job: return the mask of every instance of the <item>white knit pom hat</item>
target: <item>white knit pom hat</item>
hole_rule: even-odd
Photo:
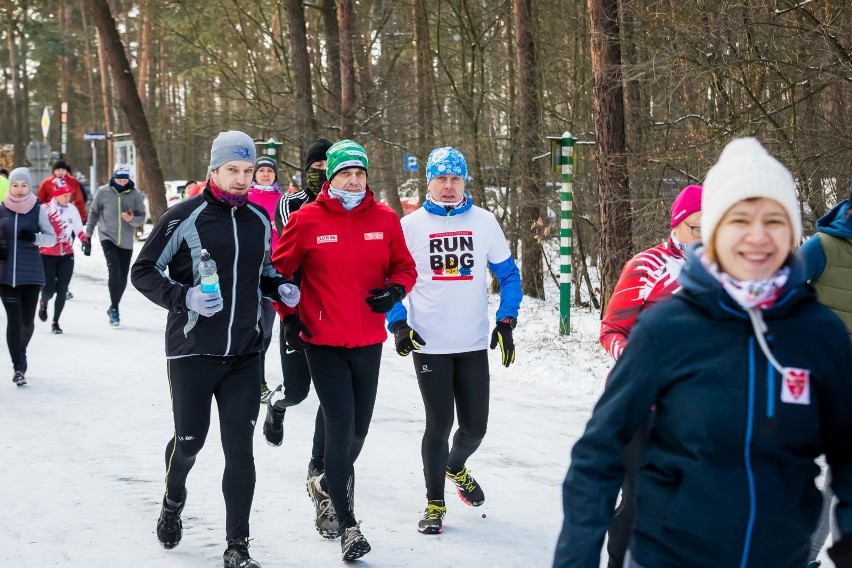
[[[711,244],[718,224],[727,211],[738,202],[753,198],[765,198],[774,200],[783,206],[790,220],[793,236],[793,246],[797,247],[801,239],[802,229],[801,217],[795,182],[790,172],[777,160],[768,154],[756,138],[738,138],[727,144],[716,163],[708,172],[703,184],[701,214],[702,240],[706,246]]]

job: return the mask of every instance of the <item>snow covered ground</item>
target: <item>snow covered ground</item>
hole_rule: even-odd
[[[163,344],[165,313],[129,286],[121,305],[122,326],[113,329],[107,322],[106,266],[97,241],[89,258],[77,253],[72,293],[61,319],[65,335],[51,336],[49,324],[38,321],[29,350],[28,386],[15,388],[7,349],[0,347],[0,367],[8,372],[0,390],[0,565],[84,567],[220,567],[224,543],[224,506],[221,490],[223,460],[215,413],[206,445],[189,477],[183,540],[178,548],[167,552],[158,545],[154,529],[163,493],[164,449],[173,432]],[[598,313],[580,308],[571,312],[572,336],[558,337],[558,294],[551,288],[547,302],[525,299],[516,332],[517,362],[508,369],[500,368],[498,355],[491,351],[492,380],[491,413],[486,440],[468,464],[486,492],[486,504],[478,508],[465,507],[448,487],[448,512],[443,536],[422,536],[415,528],[426,502],[419,449],[425,417],[410,358],[396,356],[391,341],[385,344],[377,403],[369,436],[356,466],[356,514],[374,550],[357,563],[366,567],[549,567],[562,518],[561,489],[571,446],[581,433],[610,364],[597,342]],[[317,402],[313,392],[303,404],[288,411],[284,425],[285,444],[273,449],[264,442],[260,425],[266,410],[262,407],[254,441],[258,479],[252,515],[252,554],[265,568],[334,566],[340,563],[339,541],[322,540],[313,527],[313,509],[304,488]],[[280,381],[280,360],[274,343],[267,357],[267,379],[271,385]]]

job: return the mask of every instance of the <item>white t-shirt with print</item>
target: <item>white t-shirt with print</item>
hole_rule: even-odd
[[[507,260],[511,254],[502,230],[493,214],[479,207],[474,206],[460,215],[438,216],[422,208],[403,218],[401,222],[407,245],[416,263],[417,279],[414,288],[404,301],[408,308],[408,323],[427,342],[419,352],[429,354],[462,353],[488,348],[489,336],[488,303],[488,262],[496,264]]]

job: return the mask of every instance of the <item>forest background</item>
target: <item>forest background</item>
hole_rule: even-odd
[[[371,158],[370,185],[401,214],[400,193],[425,195],[422,169],[430,148],[453,144],[465,153],[471,170],[468,187],[476,203],[496,213],[521,263],[525,294],[543,298],[545,278],[558,279],[559,267],[550,264],[542,248],[558,245],[560,216],[559,175],[551,169],[549,137],[569,132],[576,138],[572,215],[574,303],[586,298],[596,304],[608,297],[623,263],[634,253],[665,238],[671,200],[684,185],[700,182],[726,142],[737,136],[755,136],[793,172],[799,187],[806,230],[832,205],[847,195],[852,179],[852,4],[844,0],[221,0],[0,0],[0,143],[14,144],[14,165],[24,164],[25,145],[41,138],[41,110],[47,105],[57,125],[61,101],[69,103],[67,160],[79,168],[90,161],[90,144],[82,139],[85,132],[131,132],[141,152],[140,181],[157,216],[166,207],[162,179],[200,179],[206,171],[210,142],[221,130],[242,129],[261,142],[275,138],[284,182],[300,171],[302,151],[317,137],[356,139],[366,147]],[[107,180],[112,163],[108,144],[98,144],[99,181]],[[403,154],[415,154],[421,163],[419,172],[403,172]],[[51,129],[50,143],[58,148],[59,128]],[[143,122],[151,141],[139,134]]]

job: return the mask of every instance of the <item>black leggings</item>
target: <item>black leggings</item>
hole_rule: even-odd
[[[225,460],[222,488],[226,507],[226,539],[249,537],[249,520],[256,478],[253,450],[254,427],[259,413],[258,399],[260,371],[260,358],[259,353],[236,357],[191,356],[167,360],[167,364],[175,426],[175,436],[168,442],[165,453],[167,498],[179,503],[183,498],[187,476],[204,444],[209,429],[212,398],[215,396],[219,414],[221,439]]]
[[[647,445],[654,414],[651,410],[648,417],[633,436],[623,452],[623,457],[625,468],[625,476],[622,486],[622,493],[620,501],[612,517],[608,533],[607,550],[609,558],[607,568],[627,568],[625,564],[625,558],[633,528],[636,504],[635,488],[638,472],[643,463],[644,452]]]
[[[56,300],[54,306],[54,311],[53,322],[58,322],[65,305],[67,291],[74,269],[74,254],[60,256],[42,255],[45,278],[45,283],[42,293],[42,298],[45,303],[49,302],[56,293]]]
[[[428,500],[444,500],[445,470],[459,471],[464,467],[467,460],[478,448],[485,435],[488,421],[490,381],[487,351],[481,350],[457,354],[427,354],[415,353],[413,358],[426,413],[426,426],[422,441],[421,450]],[[455,432],[451,451],[448,442],[454,419],[454,406],[458,416],[458,428]]]
[[[111,307],[118,308],[119,304],[127,285],[132,255],[132,249],[126,249],[116,246],[112,241],[106,240],[101,240],[102,249],[107,262],[108,272],[108,286],[110,295]]]
[[[0,296],[7,315],[7,327],[6,334],[7,344],[12,362],[14,371],[26,372],[27,368],[26,350],[34,331],[34,319],[41,286],[36,284],[20,285],[16,287],[0,284]]]
[[[284,326],[280,325],[279,347],[283,379],[282,384],[282,390],[284,398],[276,402],[276,406],[284,408],[300,404],[307,396],[310,389],[311,377],[307,359],[305,352],[290,349],[286,342],[284,335]],[[317,410],[311,457],[322,460],[324,456],[325,436],[325,424],[321,405]]]
[[[325,477],[332,503],[339,520],[340,531],[355,524],[354,509],[354,464],[362,448],[369,428],[376,397],[381,356],[382,343],[363,347],[351,348],[320,346],[309,346],[306,351],[311,376],[323,411],[326,429],[325,444]]]

